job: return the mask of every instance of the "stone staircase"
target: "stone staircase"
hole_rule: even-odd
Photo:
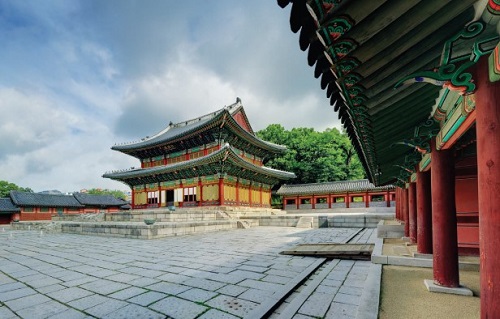
[[[313,226],[313,217],[300,217],[300,218],[297,223],[296,228],[312,228]]]
[[[238,220],[237,223],[237,228],[240,229],[246,229],[251,228],[251,223],[249,221],[243,220]]]

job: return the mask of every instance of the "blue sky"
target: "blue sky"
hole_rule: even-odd
[[[170,122],[182,121],[208,113],[230,104],[240,97],[254,130],[259,130],[275,122],[289,128],[303,126],[323,130],[329,127],[339,127],[339,122],[307,61],[306,53],[299,50],[298,35],[291,32],[289,26],[289,8],[281,9],[273,0],[244,1],[225,0],[211,1],[111,1],[74,0],[26,1],[0,0],[0,153],[0,178],[37,191],[56,189],[67,192],[96,187],[127,190],[126,185],[100,177],[105,171],[138,166],[138,160],[109,149],[116,143],[133,141],[160,131]]]

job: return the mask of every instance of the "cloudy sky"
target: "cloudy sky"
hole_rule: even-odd
[[[254,130],[258,130],[277,122],[289,129],[302,126],[323,130],[328,127],[338,127],[338,121],[307,62],[306,53],[299,50],[298,35],[289,30],[290,8],[281,9],[274,0],[160,1],[110,1],[75,0],[23,1],[7,0],[0,3],[0,178],[37,191],[56,189],[66,192],[95,187],[128,190],[126,185],[100,177],[104,172],[139,165],[136,159],[109,149],[116,143],[132,141],[158,132],[170,122],[182,121],[208,113],[230,104],[240,97]]]

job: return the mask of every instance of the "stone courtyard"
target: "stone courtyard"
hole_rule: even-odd
[[[0,318],[183,318],[257,318],[261,317],[280,318],[356,318],[371,263],[367,261],[325,260],[321,258],[281,255],[280,252],[297,244],[327,242],[372,242],[375,235],[374,229],[345,228],[303,229],[284,227],[257,227],[248,229],[241,229],[152,240],[140,240],[120,238],[106,238],[71,234],[3,229],[0,234]]]

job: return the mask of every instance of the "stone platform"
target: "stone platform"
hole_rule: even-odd
[[[394,218],[394,213],[351,211],[347,213],[336,213],[331,210],[325,209],[312,212],[295,212],[291,215],[285,211],[267,208],[229,207],[222,207],[202,207],[184,208],[173,210],[167,208],[134,210],[125,212],[103,214],[71,215],[55,216],[52,221],[19,222],[13,225],[13,229],[22,230],[39,230],[43,232],[58,232],[76,234],[143,239],[156,239],[166,237],[251,227],[262,226],[297,227],[300,219],[306,217],[309,221],[308,226],[314,228],[332,228],[336,227],[359,228],[373,228],[381,220]],[[145,220],[154,221],[153,225],[146,225]]]

